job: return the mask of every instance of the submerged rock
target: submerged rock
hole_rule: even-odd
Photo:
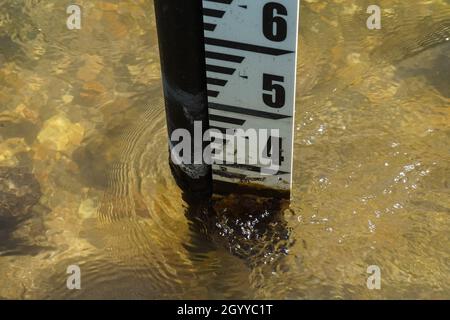
[[[52,149],[56,151],[66,151],[74,147],[78,146],[81,142],[83,138],[84,134],[84,129],[81,125],[77,123],[73,123],[63,115],[56,115],[45,122],[43,129],[38,136],[38,140],[41,144],[45,144],[47,148]]]
[[[398,64],[397,76],[403,79],[416,77],[417,78],[425,78],[427,82],[439,92],[444,98],[450,98],[450,87],[449,83],[450,65],[450,33],[449,35],[449,40],[439,45],[436,45],[413,56],[406,59]]]
[[[40,185],[33,174],[25,167],[0,167],[0,256],[19,255],[33,255],[39,252],[46,247],[45,240],[45,229],[40,215],[47,210],[39,204],[42,194]]]
[[[0,219],[13,218],[13,217],[22,218],[26,217],[31,211],[32,207],[38,203],[41,196],[40,186],[34,175],[25,168],[0,167]]]

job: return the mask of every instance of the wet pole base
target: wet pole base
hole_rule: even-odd
[[[204,44],[202,9],[202,0],[185,1],[175,0],[154,0],[160,55],[166,111],[166,116],[169,140],[176,129],[186,129],[194,138],[194,122],[202,122],[203,133],[209,128],[208,115]],[[175,164],[169,155],[170,168],[177,183],[184,192],[202,197],[211,195],[212,189],[211,166],[204,164]],[[169,141],[169,151],[173,149],[173,144]],[[194,150],[194,141],[192,141],[192,150]]]
[[[206,198],[210,198],[212,194],[211,177],[211,168],[206,168],[207,171],[205,175],[198,178],[194,178],[187,174],[183,168],[178,165],[174,164],[169,156],[169,164],[171,172],[178,186],[186,193],[184,196],[187,199],[192,199],[199,198],[201,199]]]

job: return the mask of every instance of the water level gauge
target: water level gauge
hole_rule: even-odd
[[[239,154],[246,145],[249,152],[257,144],[259,153],[278,160],[278,166],[272,166],[262,161],[251,162],[252,155],[247,151],[246,161],[213,163],[213,178],[215,185],[220,188],[225,186],[242,185],[252,188],[259,187],[289,192],[292,180],[293,132],[295,104],[297,45],[298,35],[299,0],[281,0],[277,1],[261,0],[203,0],[203,7],[209,113],[209,124],[212,129],[216,129],[224,134],[226,154]],[[246,136],[247,144],[240,144],[235,141],[235,132],[244,133],[256,132],[259,140],[264,139],[267,132],[266,141],[253,141],[251,133]]]

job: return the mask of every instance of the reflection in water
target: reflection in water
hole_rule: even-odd
[[[289,205],[283,201],[270,198],[257,198],[252,196],[238,195],[229,196],[217,196],[211,201],[196,203],[191,203],[187,210],[186,215],[190,222],[191,233],[197,237],[189,242],[193,250],[200,247],[199,243],[209,243],[222,245],[233,254],[241,258],[251,266],[272,263],[280,257],[288,253],[290,242],[288,227],[282,216],[283,209]]]
[[[22,1],[0,1],[0,282],[0,297],[11,298],[350,298],[449,298],[450,240],[449,153],[449,3],[445,1],[382,1],[383,29],[375,32],[365,29],[366,4],[360,0],[350,5],[337,1],[302,0],[296,124],[293,197],[290,204],[242,195],[194,201],[182,195],[171,175],[169,167],[164,112],[152,1],[79,1],[85,11],[82,30],[69,32],[65,27],[67,1]],[[65,287],[67,265],[78,264],[82,272],[82,291],[72,292]],[[382,291],[366,290],[366,268],[374,263],[382,269]]]

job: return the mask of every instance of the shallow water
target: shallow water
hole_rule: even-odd
[[[449,191],[450,49],[450,1],[379,1],[383,11],[383,29],[370,32],[365,26],[367,1],[302,1],[301,14],[293,198],[289,206],[266,199],[219,199],[213,204],[187,204],[172,178],[167,162],[168,155],[154,14],[151,1],[78,1],[83,7],[83,22],[81,31],[67,31],[65,9],[71,1],[0,0],[0,284],[0,298],[353,298],[450,298],[450,196]],[[82,274],[82,291],[71,291],[66,288],[67,266],[79,264]],[[368,265],[379,265],[382,273],[382,290],[367,290]]]

